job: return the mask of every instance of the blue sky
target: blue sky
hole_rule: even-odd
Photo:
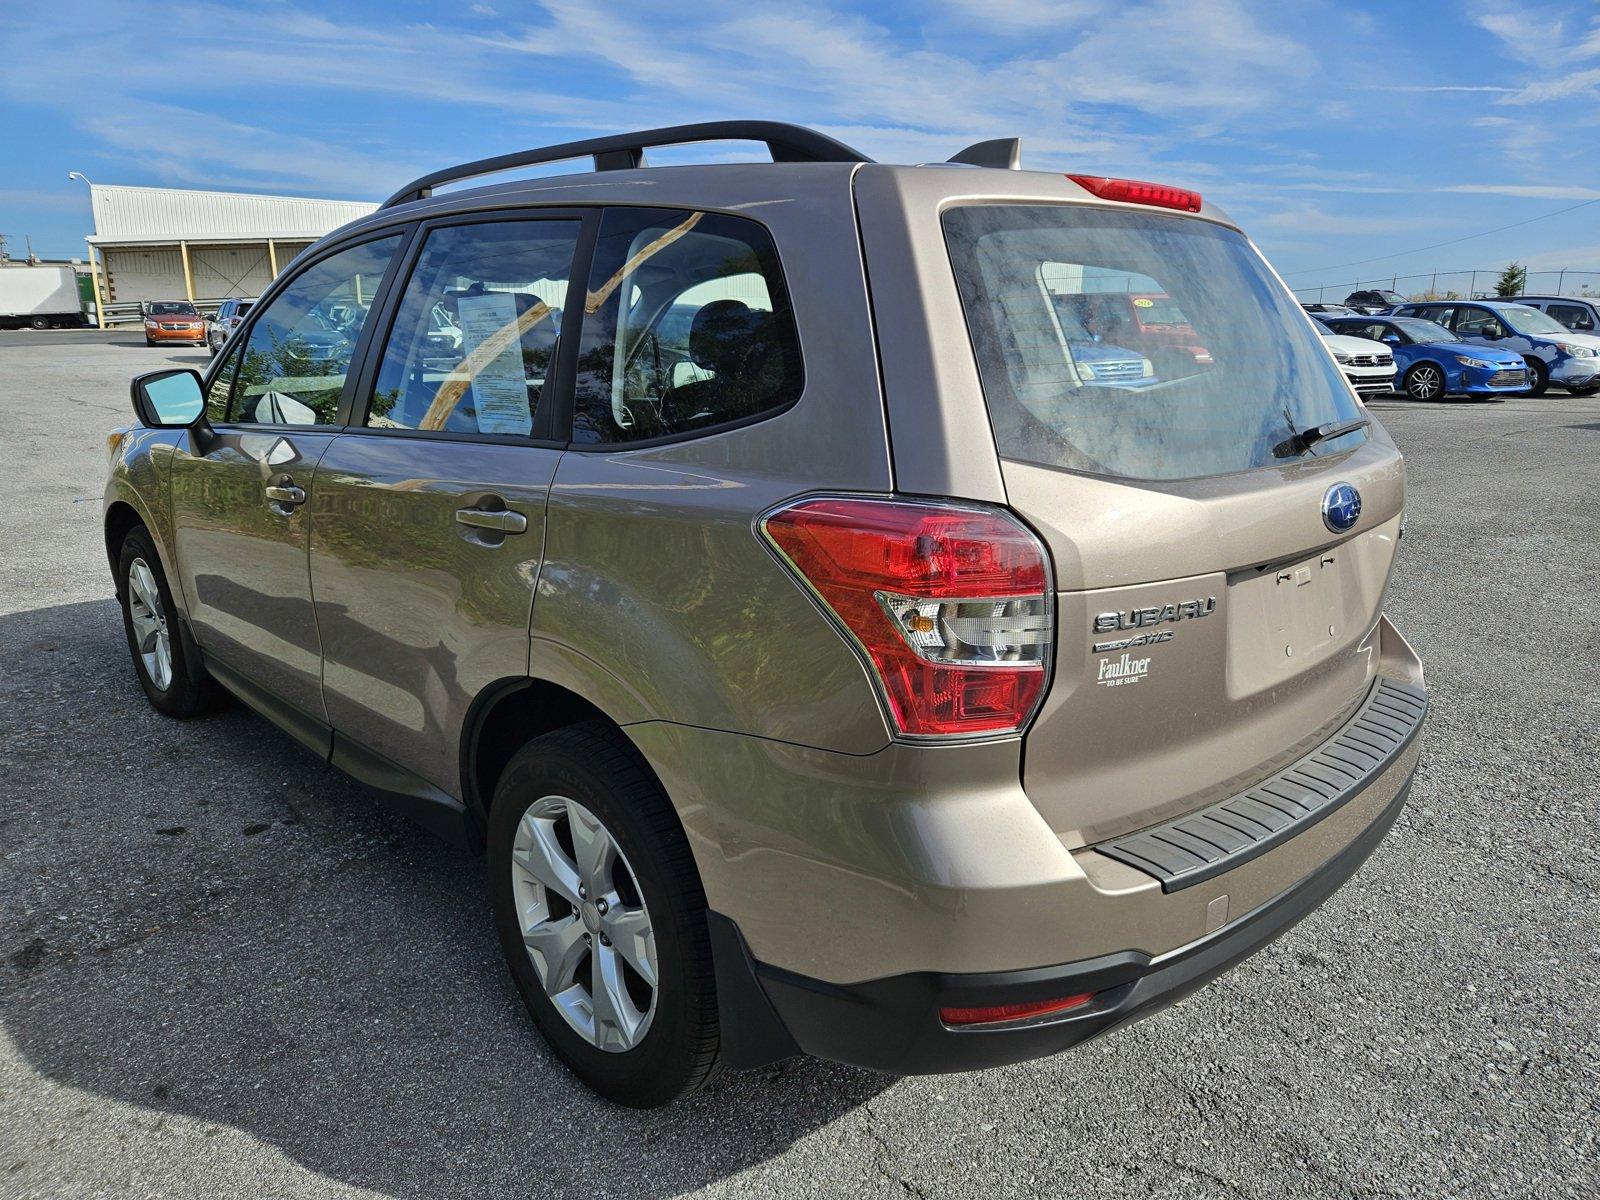
[[[743,115],[810,123],[885,161],[941,160],[974,139],[1020,135],[1027,167],[1133,176],[1193,186],[1230,210],[1296,287],[1415,270],[1498,267],[1513,257],[1537,267],[1600,268],[1600,203],[1561,213],[1600,196],[1600,5],[1593,0],[1019,0],[997,3],[927,0],[915,5],[703,0],[692,5],[635,0],[454,3],[444,0],[314,4],[311,0],[5,3],[0,4],[0,228],[18,255],[28,234],[41,254],[79,254],[89,221],[86,190],[65,175],[78,169],[96,181],[379,199],[408,177],[448,163],[593,133]],[[1418,249],[1526,220],[1520,227],[1431,250]]]

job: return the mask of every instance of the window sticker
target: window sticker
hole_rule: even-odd
[[[520,342],[521,324],[518,318],[516,298],[508,293],[491,293],[461,297],[458,307],[463,345],[467,352],[466,364],[469,368],[478,431],[487,434],[530,434],[533,428]]]

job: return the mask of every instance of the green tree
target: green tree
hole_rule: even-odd
[[[1525,267],[1513,261],[1502,272],[1495,284],[1496,295],[1500,297],[1510,297],[1520,295],[1525,290],[1527,272]]]

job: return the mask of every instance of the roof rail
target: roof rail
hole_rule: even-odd
[[[382,208],[430,197],[437,186],[521,167],[592,155],[596,171],[636,168],[645,165],[645,148],[714,141],[765,141],[774,162],[869,162],[873,160],[847,145],[817,131],[789,123],[758,120],[733,120],[690,124],[581,140],[497,156],[442,169],[415,179],[383,203]]]

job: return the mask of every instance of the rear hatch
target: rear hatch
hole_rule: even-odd
[[[1257,782],[1326,737],[1362,700],[1377,668],[1375,626],[1393,557],[1403,499],[1401,458],[1377,425],[1316,441],[1312,432],[1367,416],[1299,307],[1242,234],[1207,210],[1197,216],[1132,204],[1105,204],[1061,177],[1011,175],[1013,195],[947,196],[919,211],[913,186],[900,181],[901,219],[946,256],[941,280],[924,245],[916,254],[929,324],[947,331],[934,353],[941,417],[924,422],[954,433],[964,418],[948,410],[974,401],[986,415],[995,480],[947,446],[943,480],[921,430],[908,433],[892,354],[884,363],[898,486],[1003,501],[1030,524],[1050,548],[1058,592],[1054,671],[1048,692],[1023,744],[1023,781],[1030,798],[1069,845],[1090,844],[1181,815]],[[1136,324],[1098,332],[1090,318],[1108,307],[1085,299],[1108,292],[1167,299],[1187,316],[1211,361],[1158,356],[1137,342]],[[1076,313],[1102,345],[1122,345],[1163,369],[1139,381],[1095,379],[1095,356],[1081,353],[1083,330],[1061,318]],[[978,459],[987,449],[967,427],[964,452]],[[1344,528],[1349,506],[1347,484],[1360,496],[1360,513]],[[976,387],[961,373],[960,350],[976,365]],[[868,264],[877,303],[879,275],[868,238]]]

